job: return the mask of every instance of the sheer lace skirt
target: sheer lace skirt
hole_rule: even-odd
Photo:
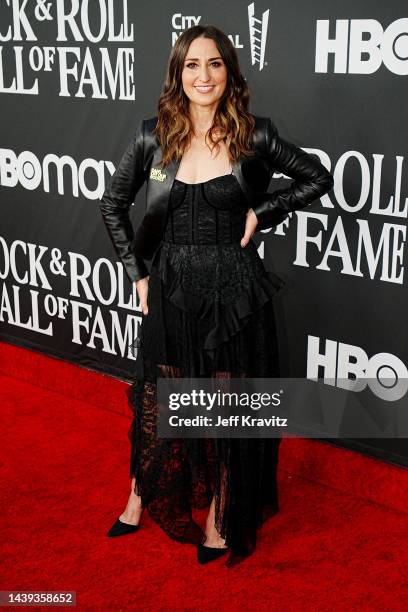
[[[239,439],[235,438],[167,439],[157,437],[157,377],[215,377],[223,380],[232,377],[279,377],[279,369],[273,299],[284,283],[278,276],[265,270],[252,240],[244,249],[238,244],[205,246],[162,243],[155,255],[150,273],[147,316],[142,315],[142,323],[136,343],[137,355],[134,381],[128,390],[128,399],[133,415],[129,436],[131,446],[130,476],[136,479],[136,493],[141,495],[143,506],[168,535],[178,541],[196,544],[205,540],[204,530],[193,520],[192,508],[208,508],[213,498],[215,502],[215,527],[231,550],[229,562],[249,555],[255,548],[257,531],[267,516],[278,512],[277,468],[280,439]]]

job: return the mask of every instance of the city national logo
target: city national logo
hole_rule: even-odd
[[[265,64],[264,57],[265,59],[265,53],[269,15],[269,9],[263,12],[259,17],[255,17],[255,3],[251,3],[248,7],[248,16],[250,40],[250,48],[252,65],[259,64],[259,71],[261,71]]]

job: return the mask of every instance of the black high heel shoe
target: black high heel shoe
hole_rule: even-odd
[[[200,543],[197,547],[197,559],[200,564],[205,564],[218,558],[226,554],[229,549],[228,547],[224,548],[219,548],[209,547],[204,545]]]
[[[115,537],[130,534],[136,532],[140,528],[140,524],[134,525],[123,522],[118,518],[107,533],[106,535],[109,537]]]

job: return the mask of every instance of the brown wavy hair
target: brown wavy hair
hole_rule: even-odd
[[[182,82],[182,73],[186,56],[191,42],[199,36],[213,39],[226,66],[228,76],[226,88],[214,115],[213,123],[206,135],[211,143],[219,149],[218,142],[224,139],[230,160],[235,161],[241,155],[254,155],[251,139],[256,120],[248,110],[250,95],[249,89],[245,79],[241,73],[237,53],[229,38],[217,27],[210,25],[196,25],[185,30],[178,38],[172,49],[169,59],[165,81],[158,103],[158,120],[154,132],[164,154],[160,163],[164,166],[173,161],[180,160],[185,150],[190,143],[193,132],[193,125],[189,116],[189,99],[184,92]],[[218,139],[214,139],[214,133],[217,128],[220,132]]]

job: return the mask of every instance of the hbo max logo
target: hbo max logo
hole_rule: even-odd
[[[331,340],[322,341],[319,337],[309,335],[307,351],[307,379],[318,380],[320,371],[320,378],[326,384],[330,384],[340,388],[348,389],[354,392],[360,392],[368,386],[375,395],[381,399],[388,401],[396,401],[404,397],[408,389],[408,371],[406,365],[396,356],[390,353],[382,352],[369,357],[365,351],[360,347]]]

